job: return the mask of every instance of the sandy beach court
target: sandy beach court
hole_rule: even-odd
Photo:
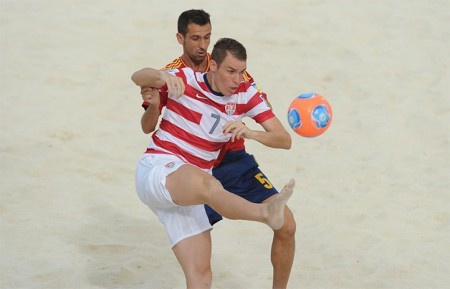
[[[286,111],[291,100],[301,93],[316,92],[326,97],[333,107],[333,124],[326,133],[316,138],[302,138],[292,132],[293,146],[289,151],[270,149],[249,140],[246,145],[277,189],[292,177],[297,184],[289,205],[297,222],[297,249],[289,285],[290,289],[444,289],[450,287],[450,56],[450,1],[369,1],[365,0],[249,1],[143,1],[66,1],[0,0],[0,36],[1,130],[0,153],[0,289],[83,289],[106,288],[160,289],[185,288],[183,274],[171,250],[163,227],[149,209],[138,199],[134,185],[135,167],[150,138],[140,129],[141,99],[138,89],[130,80],[131,73],[143,67],[161,67],[181,54],[182,48],[176,41],[176,21],[181,11],[200,7],[211,14],[213,32],[211,44],[221,37],[233,37],[247,46],[248,69],[260,87],[266,91],[276,113],[287,128]],[[272,269],[270,261],[271,231],[262,224],[225,220],[213,227],[213,289],[259,289],[271,287]]]

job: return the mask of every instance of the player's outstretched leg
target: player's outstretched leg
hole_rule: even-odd
[[[292,178],[284,187],[280,192],[280,193],[275,195],[275,197],[272,201],[268,203],[268,218],[267,223],[273,230],[277,230],[281,228],[284,222],[285,205],[292,194],[293,193],[293,189],[295,185],[295,182]]]

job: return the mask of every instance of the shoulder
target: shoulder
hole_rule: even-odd
[[[253,78],[248,71],[245,71],[243,77],[244,81],[247,82],[254,82]]]
[[[253,83],[244,81],[242,82],[241,82],[235,92],[236,93],[242,93],[246,94],[253,95],[258,92]]]
[[[189,83],[191,84],[194,82],[198,82],[202,73],[194,71],[192,68],[188,67],[182,67],[180,68],[173,68],[166,70],[165,71],[170,74],[177,77],[181,78],[184,82],[185,84]]]
[[[257,84],[254,79],[248,71],[245,71],[243,77],[244,78],[244,82],[246,82],[250,84],[252,86],[260,93],[265,95],[265,93]]]
[[[169,63],[160,70],[169,70],[173,69],[186,67],[186,66],[182,60],[181,56],[180,56]]]

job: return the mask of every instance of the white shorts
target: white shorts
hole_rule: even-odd
[[[188,164],[175,156],[164,154],[145,154],[137,165],[135,177],[137,193],[142,202],[146,204],[158,217],[160,221],[164,226],[169,238],[172,247],[182,240],[189,237],[196,235],[208,230],[212,229],[205,211],[204,205],[182,206],[175,204],[165,186],[167,176],[178,169],[181,165]]]

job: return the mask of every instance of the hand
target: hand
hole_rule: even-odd
[[[252,131],[247,127],[246,127],[244,123],[240,121],[230,121],[225,124],[224,129],[224,134],[232,133],[231,134],[231,140],[233,143],[236,139],[238,140],[242,138],[250,138]]]
[[[159,106],[160,100],[159,94],[159,90],[155,88],[149,87],[141,87],[141,94],[143,101],[149,103],[149,105],[154,106]]]
[[[173,96],[178,98],[184,95],[185,87],[184,80],[179,77],[172,75],[165,71],[161,71],[161,79],[167,84],[168,92],[169,97]]]

